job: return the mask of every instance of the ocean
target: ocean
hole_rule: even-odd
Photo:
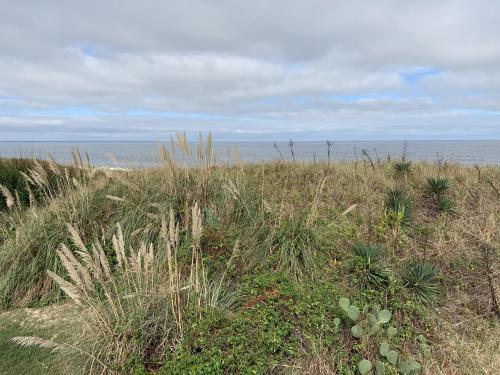
[[[159,160],[157,142],[0,142],[0,157],[33,157],[45,159],[50,154],[57,161],[61,163],[69,163],[72,159],[71,150],[77,148],[83,155],[88,154],[92,164],[98,166],[125,168],[154,166]],[[500,140],[482,140],[478,141],[406,141],[406,155],[409,160],[417,160],[436,161],[443,160],[457,162],[465,165],[482,164],[500,164]],[[340,141],[331,143],[331,161],[364,159],[363,150],[367,152],[373,160],[384,159],[389,155],[393,158],[401,157],[405,148],[404,141]],[[239,159],[244,162],[254,162],[275,160],[281,158],[280,153],[284,159],[292,160],[291,150],[287,142],[277,142],[277,149],[272,142],[246,142],[224,143],[214,142],[212,148],[219,161],[225,161],[228,144],[231,149],[230,161],[233,161],[234,145],[238,148]],[[327,147],[326,142],[304,142],[296,141],[293,146],[296,161],[314,162],[313,161],[327,160]],[[178,154],[178,161],[188,163],[190,161]],[[196,150],[194,143],[192,148]]]

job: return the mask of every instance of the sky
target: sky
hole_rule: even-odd
[[[136,0],[46,0],[0,0],[0,141],[42,140],[163,140],[181,130],[190,135],[211,130],[217,140],[259,141],[312,140],[500,139],[500,1],[496,0],[376,0],[252,0]]]

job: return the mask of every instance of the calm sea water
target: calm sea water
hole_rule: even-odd
[[[87,153],[93,165],[116,167],[141,167],[154,165],[158,159],[158,148],[156,142],[0,142],[0,157],[28,157],[47,158],[48,154],[52,155],[56,160],[62,163],[69,163],[72,159],[71,150],[76,147],[82,154]],[[457,162],[468,165],[475,164],[500,164],[500,140],[484,141],[407,141],[406,150],[407,157],[413,160],[421,160],[434,161],[442,159]],[[373,159],[390,157],[400,157],[403,152],[403,141],[344,141],[332,143],[331,160],[352,160],[364,158],[361,150],[365,149]],[[240,160],[247,162],[253,162],[274,160],[280,158],[279,152],[274,146],[272,142],[237,142],[235,143],[213,143],[213,150],[220,161],[225,161],[227,145],[231,146],[231,161],[233,156],[233,146],[237,146]],[[325,142],[296,142],[293,147],[296,160],[300,161],[327,160],[327,147]],[[283,158],[292,160],[289,146],[286,142],[277,144]],[[178,160],[188,163],[188,161],[179,156]]]

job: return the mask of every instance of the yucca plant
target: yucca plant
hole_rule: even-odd
[[[393,165],[393,169],[395,173],[397,176],[406,175],[410,173],[411,172],[412,162],[410,161],[402,160],[400,161],[395,161]]]
[[[445,213],[451,215],[456,214],[458,211],[457,205],[453,199],[449,197],[443,196],[439,198],[437,202],[437,208],[441,213]]]
[[[435,302],[440,293],[439,283],[437,277],[437,269],[432,265],[426,262],[418,261],[413,261],[406,266],[403,272],[402,279],[406,288],[411,291],[416,300],[426,305],[429,305]]]
[[[400,187],[395,187],[386,191],[385,208],[389,218],[390,224],[393,228],[401,226],[406,226],[411,222],[411,218],[413,209],[413,200],[408,194],[405,190]]]
[[[355,243],[352,248],[353,252],[359,260],[358,265],[362,275],[362,282],[366,285],[373,285],[379,287],[381,287],[388,284],[389,278],[389,271],[380,264],[381,262],[382,254],[384,250],[382,247],[375,245],[363,243]]]
[[[369,263],[377,263],[380,259],[383,252],[383,248],[381,246],[363,243],[355,243],[352,248],[353,252],[356,256],[362,257],[364,259]]]
[[[427,177],[427,188],[430,194],[436,196],[440,196],[445,193],[449,189],[450,185],[448,178],[442,177]]]

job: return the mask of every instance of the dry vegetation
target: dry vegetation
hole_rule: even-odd
[[[498,280],[500,237],[500,168],[496,166],[467,167],[440,161],[433,163],[365,159],[357,162],[304,164],[292,162],[241,164],[233,154],[233,164],[215,163],[209,139],[192,151],[181,134],[176,143],[159,149],[163,161],[157,168],[125,171],[98,171],[78,158],[72,173],[51,161],[48,165],[36,164],[24,173],[27,190],[32,192],[26,205],[15,191],[1,181],[6,207],[0,217],[0,297],[4,309],[52,303],[70,299],[81,317],[62,338],[21,336],[12,339],[16,344],[41,346],[54,351],[54,373],[111,374],[133,373],[192,374],[232,373],[355,374],[361,359],[384,363],[386,373],[398,373],[399,363],[392,365],[378,354],[379,340],[385,331],[352,338],[349,321],[339,306],[339,298],[347,297],[358,306],[375,306],[392,312],[391,325],[398,330],[389,343],[403,356],[418,361],[424,374],[493,374],[499,369],[499,299]],[[191,158],[197,167],[182,167],[175,162],[174,148]],[[56,177],[49,183],[42,170],[50,170]]]

